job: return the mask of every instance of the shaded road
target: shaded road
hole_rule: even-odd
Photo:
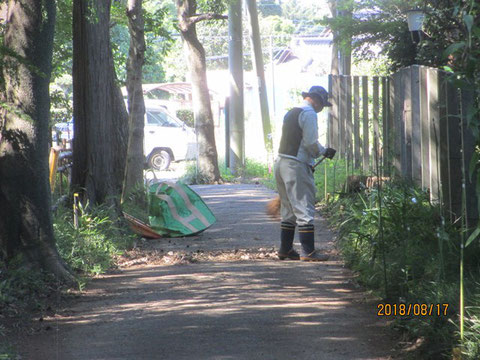
[[[391,347],[383,319],[377,319],[375,303],[363,303],[364,295],[352,285],[350,274],[337,260],[314,264],[295,261],[270,260],[209,261],[169,266],[140,266],[128,268],[114,274],[106,275],[92,281],[84,295],[59,314],[45,319],[42,323],[43,330],[36,335],[28,337],[23,345],[23,359],[173,359],[388,359]],[[268,247],[278,246],[279,226],[264,215],[264,208],[267,201],[276,195],[270,190],[254,185],[195,186],[216,215],[218,222],[199,237],[173,241],[165,239],[156,241],[154,245],[173,251]],[[332,235],[319,221],[317,225],[318,245],[328,250],[332,247]]]

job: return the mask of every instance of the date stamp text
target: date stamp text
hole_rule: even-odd
[[[377,316],[424,316],[422,317],[431,316],[446,316],[448,310],[449,304],[447,303],[438,304],[414,303],[408,304],[402,303],[398,304],[382,303],[377,304]]]

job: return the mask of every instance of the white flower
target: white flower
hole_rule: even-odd
[[[411,200],[412,202],[412,203],[416,204],[417,203],[417,199],[414,197],[413,196]]]

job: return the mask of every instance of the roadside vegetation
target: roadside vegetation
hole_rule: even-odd
[[[465,338],[462,346],[459,341],[459,266],[461,259],[460,249],[462,230],[457,224],[450,225],[445,219],[441,209],[430,202],[428,193],[403,182],[393,182],[382,185],[381,190],[375,188],[364,191],[336,196],[323,210],[330,224],[338,233],[338,246],[347,265],[356,272],[358,282],[393,309],[407,309],[402,313],[389,316],[393,321],[392,326],[400,332],[408,342],[415,344],[415,351],[411,354],[412,358],[432,359],[451,358],[453,353],[463,352],[463,359],[478,359],[480,347],[478,294],[480,289],[478,281],[480,247],[472,245],[463,260],[464,267],[470,269],[463,280],[466,293]],[[420,312],[415,315],[410,305],[416,305]]]
[[[480,358],[480,281],[480,245],[474,242],[466,248],[462,264],[467,271],[463,280],[466,303],[464,341],[460,343],[459,324],[460,320],[459,298],[460,290],[459,269],[461,258],[460,247],[463,229],[460,224],[450,224],[444,211],[438,206],[430,202],[428,192],[401,181],[386,182],[367,189],[356,181],[353,188],[347,188],[347,179],[362,173],[349,167],[343,159],[325,160],[317,167],[314,175],[317,188],[317,200],[330,226],[338,235],[337,245],[346,264],[356,273],[356,281],[383,304],[389,304],[397,307],[397,316],[390,315],[392,326],[411,348],[404,353],[410,359],[451,359],[453,354],[462,354],[462,359],[474,360]],[[246,179],[252,179],[275,190],[274,176],[267,165],[249,160],[245,169]],[[410,305],[419,304],[415,309],[420,312],[417,316],[410,307],[410,315],[406,314]],[[406,312],[400,315],[399,311],[401,303]]]

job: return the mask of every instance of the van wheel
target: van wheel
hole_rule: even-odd
[[[155,150],[150,154],[148,165],[155,170],[164,170],[168,169],[172,159],[170,154],[168,151],[164,150]]]

